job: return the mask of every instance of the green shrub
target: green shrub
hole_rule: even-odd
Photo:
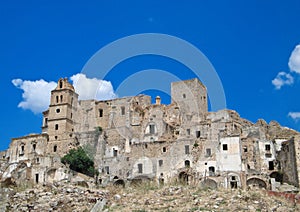
[[[78,147],[80,148],[70,150],[69,153],[62,158],[61,157],[61,162],[65,164],[69,164],[70,169],[74,170],[74,171],[82,173],[92,177],[97,174],[97,170],[95,170],[94,166],[94,162],[86,153],[82,147]]]

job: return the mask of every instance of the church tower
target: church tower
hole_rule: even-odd
[[[75,144],[74,131],[74,115],[76,112],[78,100],[78,95],[75,91],[74,87],[68,82],[67,78],[61,78],[58,82],[57,87],[51,91],[51,96],[49,109],[43,113],[44,115],[43,127],[42,128],[44,133],[48,133],[49,137],[47,152],[52,153],[50,152],[56,153],[60,155],[67,153],[69,149],[73,148]]]

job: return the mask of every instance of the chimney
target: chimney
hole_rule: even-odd
[[[161,100],[160,96],[157,96],[155,100],[156,100],[156,105],[160,105],[161,104]]]

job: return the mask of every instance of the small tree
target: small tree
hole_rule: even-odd
[[[94,167],[94,162],[86,153],[82,147],[78,147],[80,148],[70,150],[69,153],[62,158],[61,157],[61,162],[65,164],[69,164],[71,169],[78,172],[85,174],[92,177],[97,173]]]

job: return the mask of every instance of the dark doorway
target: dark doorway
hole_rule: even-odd
[[[179,182],[183,184],[187,184],[188,182],[188,174],[185,172],[181,172],[179,175]]]
[[[237,177],[235,176],[231,176],[230,181],[230,187],[233,189],[237,188]]]
[[[120,179],[119,179],[115,181],[113,185],[116,186],[123,187],[124,188],[125,187],[125,183],[124,180]]]
[[[39,174],[35,174],[35,182],[38,183],[39,183]]]
[[[185,162],[185,167],[188,168],[190,167],[190,162],[191,161],[187,160]]]
[[[274,162],[273,161],[269,161],[269,170],[274,170]]]
[[[215,167],[211,166],[210,168],[209,166],[209,176],[215,176]]]

